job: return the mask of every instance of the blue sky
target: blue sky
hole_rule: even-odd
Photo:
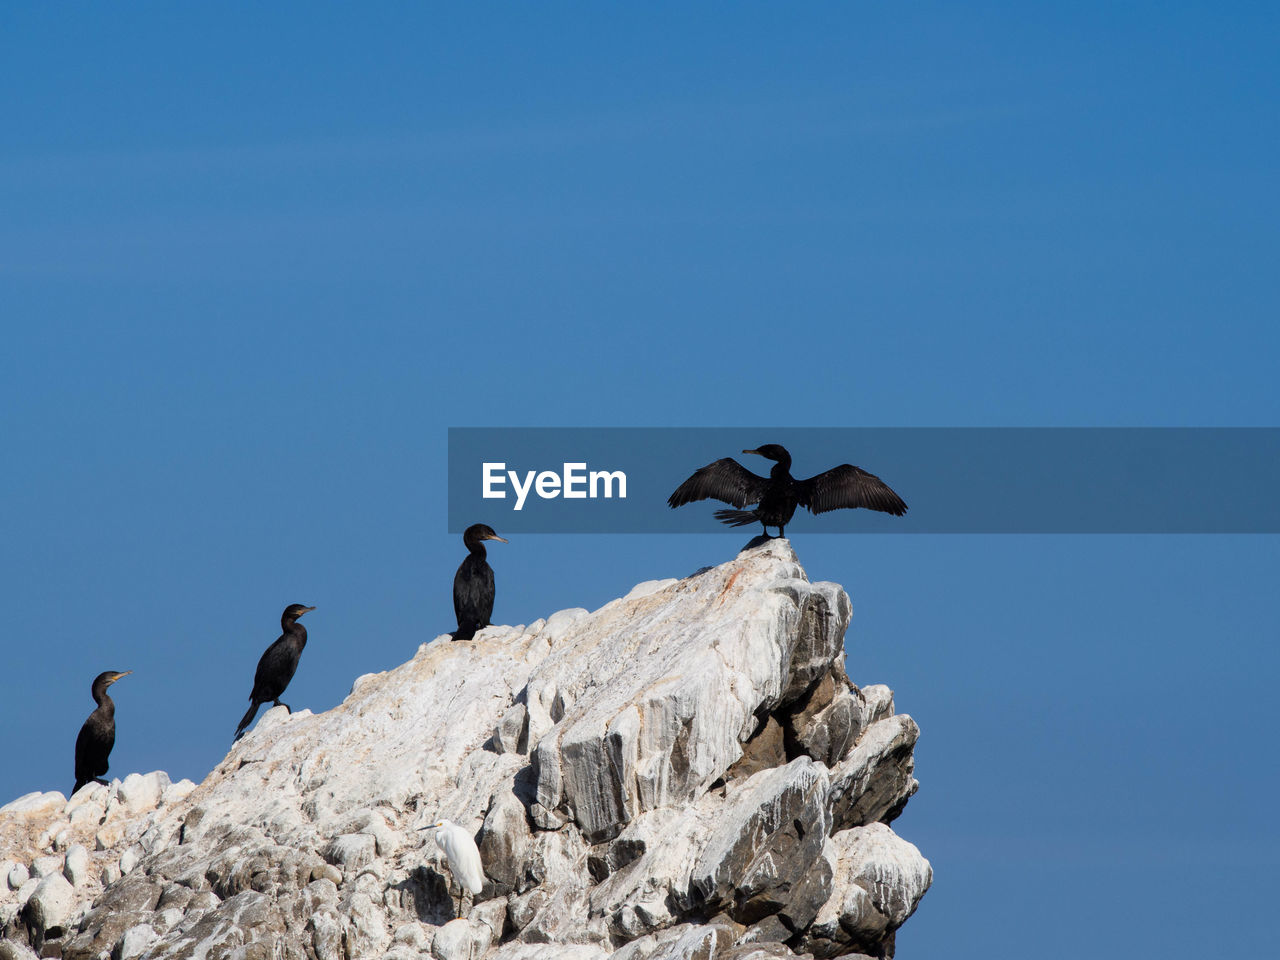
[[[1277,425],[1277,85],[1271,6],[1062,5],[473,5],[464,10],[412,5],[8,6],[0,14],[0,76],[8,93],[0,136],[0,440],[4,449],[0,717],[9,747],[0,796],[70,787],[72,747],[96,672],[122,668],[113,774],[158,768],[199,779],[225,754],[261,652],[289,601],[318,606],[289,703],[321,710],[340,702],[356,675],[392,667],[453,622],[448,588],[462,545],[443,531],[446,428],[465,425],[1136,426]],[[896,826],[934,861],[936,884],[899,938],[899,956],[1039,957],[1165,955],[1260,956],[1280,845],[1274,823],[1277,540],[1273,537],[807,537],[793,541],[812,578],[840,581],[854,598],[849,670],[858,683],[887,682],[924,730],[916,765],[923,787]],[[640,580],[683,574],[732,554],[744,537],[720,536],[528,536],[494,548],[500,622],[523,623],[565,606],[596,606]]]

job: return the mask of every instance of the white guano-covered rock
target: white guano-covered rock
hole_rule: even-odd
[[[161,798],[161,803],[166,805],[175,803],[186,797],[196,788],[196,784],[187,778],[176,782],[171,782],[163,791]]]
[[[27,949],[43,936],[20,906],[45,882],[63,884],[69,926],[47,926],[39,949],[73,960],[124,957],[254,956],[265,947],[286,958],[473,958],[477,960],[639,960],[791,957],[785,942],[813,941],[814,950],[844,952],[856,934],[863,952],[883,953],[929,880],[887,827],[914,791],[912,749],[919,732],[909,717],[896,716],[888,687],[853,687],[845,673],[844,633],[852,608],[841,587],[808,581],[788,542],[773,539],[686,578],[646,581],[598,610],[566,609],[525,626],[485,628],[470,643],[437,636],[396,669],[360,677],[343,703],[325,712],[270,710],[199,785],[160,774],[132,774],[111,786],[89,785],[68,801],[59,794],[30,794],[0,813],[0,840],[8,858],[0,916],[14,949]],[[426,825],[447,818],[477,838],[485,877],[481,893],[462,896]],[[39,882],[27,874],[39,857],[52,872]],[[41,923],[59,904],[41,899]]]
[[[459,918],[447,923],[437,931],[431,945],[431,954],[438,960],[469,960],[483,956],[490,946],[493,933],[489,926],[469,919]]]
[[[325,857],[332,863],[340,866],[345,870],[354,870],[372,862],[376,851],[376,841],[373,836],[364,834],[345,834],[335,838],[326,848]]]
[[[118,798],[130,813],[138,813],[153,809],[159,805],[162,796],[171,783],[168,775],[162,771],[154,771],[146,774],[131,773],[121,781],[118,790]]]
[[[119,860],[119,867],[121,875],[126,875],[132,872],[140,861],[142,854],[140,850],[136,845],[126,850],[121,856]]]
[[[825,768],[804,756],[785,766],[758,773],[730,795],[690,875],[691,893],[713,913],[722,909],[741,922],[748,923],[783,909],[820,854],[831,822],[826,800],[830,785]]]
[[[25,864],[19,863],[15,863],[10,868],[7,875],[7,883],[11,890],[19,890],[30,878],[30,873],[28,868]]]
[[[75,892],[70,882],[60,873],[52,873],[41,879],[26,903],[25,910],[32,929],[42,938],[58,933],[70,918],[75,904]]]
[[[91,862],[87,849],[81,844],[76,844],[68,848],[65,858],[63,870],[65,876],[74,886],[78,886],[89,880],[91,873]]]
[[[836,882],[830,897],[819,911],[804,938],[803,947],[818,957],[832,957],[855,951],[872,950],[911,916],[932,881],[932,867],[914,845],[899,838],[887,825],[876,823],[837,833],[827,841],[825,855],[833,864]]]
[[[31,875],[37,879],[41,879],[55,872],[61,872],[65,858],[58,856],[44,856],[35,858],[31,865]]]
[[[741,744],[754,730],[757,713],[778,704],[784,693],[804,688],[837,656],[851,609],[843,591],[831,584],[809,585],[800,568],[764,547],[752,555],[681,581],[614,602],[575,624],[574,643],[555,649],[528,679],[528,700],[531,716],[545,713],[556,726],[534,749],[538,803],[546,810],[568,811],[589,841],[611,840],[635,815],[661,807],[686,803],[721,776],[742,753]],[[714,620],[714,641],[689,643]]]
[[[913,750],[919,735],[919,728],[911,717],[905,714],[888,717],[869,726],[849,756],[837,764],[832,771],[832,806],[834,829],[838,831],[878,821],[902,807],[919,786],[913,776],[914,766]]]
[[[47,792],[38,791],[26,794],[0,807],[0,814],[29,814],[41,812],[59,805],[65,805],[67,799],[60,793],[55,791]]]
[[[158,933],[149,924],[138,924],[126,930],[120,941],[116,956],[112,960],[132,960],[143,955],[158,939]]]

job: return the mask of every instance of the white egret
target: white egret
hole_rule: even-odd
[[[444,853],[451,873],[465,893],[469,892],[474,896],[481,892],[484,880],[483,868],[478,848],[472,835],[461,827],[446,819],[421,829],[434,829],[437,847]],[[458,907],[458,915],[461,915],[461,896]]]

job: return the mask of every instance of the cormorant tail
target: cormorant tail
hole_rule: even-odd
[[[75,785],[71,793],[72,796],[83,786],[91,781],[88,779],[83,779],[77,778]]]
[[[736,527],[748,525],[760,522],[755,510],[737,510],[723,509],[715,511],[714,516],[724,524]]]
[[[754,509],[717,509],[716,516],[718,521],[731,526],[747,526],[751,524],[759,524],[760,518],[756,516]]]
[[[241,738],[247,728],[252,722],[260,706],[260,702],[252,699],[250,707],[240,722],[235,735],[233,742]]]

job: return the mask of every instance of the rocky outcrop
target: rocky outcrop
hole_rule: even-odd
[[[928,862],[888,827],[916,789],[911,753],[919,731],[885,687],[856,688],[845,674],[843,644],[851,604],[838,585],[808,582],[786,540],[752,545],[734,560],[683,579],[645,583],[596,611],[567,610],[524,627],[489,627],[468,644],[437,638],[395,671],[358,678],[344,703],[322,715],[271,709],[202,784],[170,784],[163,772],[87,787],[71,798],[34,793],[0,809],[0,957],[44,954],[69,958],[410,958],[685,958],[892,955],[895,930],[910,916],[932,879]],[[443,817],[476,833],[487,878],[480,895],[463,894],[422,828]]]

